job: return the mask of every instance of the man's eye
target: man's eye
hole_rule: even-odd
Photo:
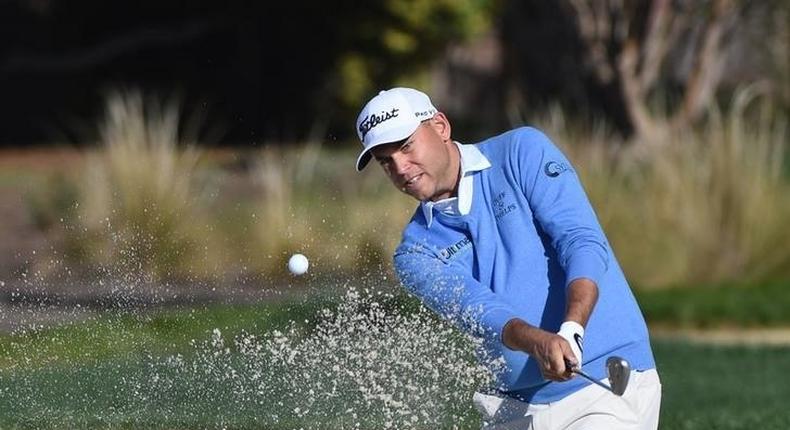
[[[400,147],[401,152],[409,152],[412,148],[412,142],[408,142],[403,145]]]

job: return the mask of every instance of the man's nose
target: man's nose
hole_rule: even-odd
[[[394,168],[394,172],[399,175],[402,175],[408,172],[410,164],[408,158],[405,154],[401,154],[397,153],[392,155],[392,164]]]

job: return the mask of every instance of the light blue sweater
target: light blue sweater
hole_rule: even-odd
[[[534,128],[518,128],[475,145],[493,166],[474,173],[473,204],[468,215],[450,216],[434,210],[430,228],[422,209],[418,209],[405,229],[394,257],[396,271],[402,284],[428,306],[466,331],[484,339],[477,356],[487,364],[503,357],[506,368],[497,372],[497,387],[501,392],[531,403],[545,403],[558,400],[589,384],[581,378],[559,383],[543,379],[536,362],[523,352],[510,350],[501,341],[502,328],[510,319],[517,318],[551,332],[556,332],[564,320],[567,284],[578,278],[589,278],[598,284],[599,298],[586,327],[583,358],[584,371],[599,379],[605,378],[604,364],[607,357],[615,354],[626,358],[634,369],[645,370],[655,366],[644,319],[605,237],[577,176],[568,160],[544,134]]]

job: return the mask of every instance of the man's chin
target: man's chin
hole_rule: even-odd
[[[406,194],[419,201],[429,200],[429,196],[419,190],[403,189],[401,191]]]
[[[423,200],[420,196],[413,193],[407,191],[403,191],[404,193],[405,194],[415,199],[416,200],[421,201]]]

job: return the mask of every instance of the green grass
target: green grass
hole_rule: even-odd
[[[397,410],[425,402],[417,395],[407,401],[412,405],[400,406],[379,396],[393,378],[419,384],[422,379],[409,374],[412,362],[406,358],[406,368],[389,365],[394,375],[375,376],[387,357],[374,361],[354,354],[367,354],[366,342],[388,343],[378,332],[391,324],[390,339],[415,338],[408,348],[421,347],[423,338],[440,354],[450,350],[458,360],[469,363],[469,348],[459,355],[463,341],[438,324],[436,342],[411,330],[428,328],[426,324],[412,325],[394,315],[406,313],[418,322],[433,317],[415,310],[416,301],[397,296],[375,302],[362,301],[343,312],[337,300],[328,301],[321,297],[307,301],[251,306],[219,306],[198,310],[186,310],[147,315],[139,314],[113,315],[86,323],[3,338],[0,345],[0,428],[291,428],[325,426],[350,429],[358,420],[370,428],[383,428]],[[475,420],[471,410],[457,405],[450,401],[442,406],[456,420]],[[459,385],[451,379],[437,385],[435,377],[430,387],[448,392]],[[306,402],[307,389],[293,390],[293,386],[313,387],[324,395]],[[306,339],[300,346],[284,349],[285,354],[271,351],[298,339]],[[363,380],[350,379],[341,373],[348,369],[362,372]],[[334,377],[321,379],[324,371],[333,376],[332,363],[341,365]],[[344,402],[331,401],[336,392],[343,394]],[[395,348],[390,348],[386,356],[404,355]],[[291,350],[298,354],[296,363],[292,362]],[[308,366],[323,366],[326,361],[326,369],[312,369]],[[350,406],[358,412],[356,417],[348,411]],[[416,362],[417,375],[424,372]],[[371,412],[382,405],[384,412]],[[252,340],[245,350],[245,339]],[[331,347],[324,342],[338,343]]]
[[[724,347],[692,345],[684,343],[660,342],[653,345],[663,384],[661,428],[666,429],[790,429],[790,412],[786,406],[786,399],[790,398],[790,387],[785,376],[790,372],[790,347]]]
[[[345,408],[348,402],[317,402],[313,406],[320,409],[299,416],[292,408],[306,399],[288,397],[294,386],[320,385],[320,381],[298,379],[288,372],[267,395],[260,394],[255,375],[276,363],[260,359],[261,355],[244,353],[228,340],[245,332],[264,337],[278,329],[290,335],[310,332],[321,318],[319,309],[334,308],[331,301],[320,299],[301,302],[248,306],[217,306],[194,310],[175,310],[153,314],[109,315],[105,318],[45,331],[0,338],[0,428],[283,428],[351,428],[358,422],[361,428],[382,428],[386,422],[361,405],[356,418],[332,405]],[[790,411],[782,404],[790,395],[790,386],[782,375],[790,374],[790,347],[762,347],[704,346],[664,340],[653,343],[664,389],[661,423],[663,429],[782,429],[790,427]],[[455,413],[460,428],[480,428],[476,414],[468,402],[462,401]],[[415,301],[397,296],[385,308],[386,313],[403,312],[420,318]],[[339,387],[340,394],[354,400],[353,387]],[[216,343],[211,331],[220,328],[224,342]],[[352,325],[348,325],[349,337],[356,339]],[[416,422],[414,428],[437,427]],[[455,388],[450,384],[439,387],[450,392]],[[296,332],[287,330],[296,321]],[[372,372],[388,372],[386,366]]]
[[[175,310],[153,313],[126,313],[110,314],[98,319],[42,331],[33,331],[12,336],[0,336],[0,369],[11,369],[17,367],[33,368],[57,366],[73,366],[119,359],[144,353],[163,354],[177,354],[192,350],[190,342],[204,339],[216,328],[232,336],[245,331],[253,333],[285,328],[291,322],[304,322],[316,314],[318,310],[333,306],[327,299],[313,299],[297,303],[270,305],[259,305],[211,306],[200,309]]]
[[[224,390],[233,386],[206,387],[207,382],[217,382],[211,378],[205,379],[189,373],[170,373],[158,360],[162,357],[193,356],[203,353],[202,349],[215,328],[231,338],[244,332],[259,333],[285,328],[294,323],[305,326],[318,310],[333,306],[326,299],[318,298],[295,303],[274,305],[212,306],[199,309],[171,310],[162,312],[110,314],[92,321],[0,338],[0,406],[0,428],[256,428],[259,419],[252,410],[238,412],[222,419],[224,411],[234,406],[215,398],[232,398]],[[155,377],[173,378],[183,385],[183,390],[172,390],[167,398],[155,398],[155,394],[143,389],[152,371]],[[292,428],[287,419],[280,428]]]
[[[753,285],[728,284],[711,286],[682,287],[659,290],[637,290],[637,298],[648,322],[662,326],[691,328],[730,327],[777,327],[790,325],[790,281],[774,281]]]
[[[121,407],[130,402],[117,387],[121,375],[133,375],[145,370],[141,362],[120,362],[109,360],[88,365],[65,368],[52,367],[3,377],[3,389],[19,396],[13,399],[3,395],[0,410],[0,427],[5,428],[62,428],[75,426],[82,428],[218,428],[224,425],[234,428],[277,428],[320,427],[327,423],[290,421],[271,423],[261,409],[256,412],[254,405],[240,405],[224,401],[220,389],[214,387],[205,391],[210,397],[200,393],[204,381],[183,379],[178,382],[185,385],[181,396],[138,403],[139,409],[131,410]],[[790,394],[790,387],[778,376],[790,373],[790,364],[786,358],[790,348],[705,347],[681,343],[659,342],[655,347],[663,385],[661,429],[740,429],[744,428],[783,429],[790,427],[790,413],[782,403]],[[471,422],[467,428],[479,428],[476,423]],[[36,387],[48,387],[42,391]]]

